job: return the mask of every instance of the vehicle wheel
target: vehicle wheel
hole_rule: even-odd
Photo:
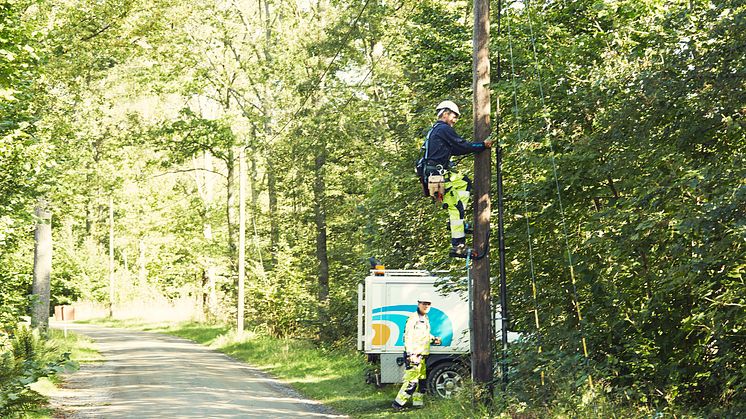
[[[451,362],[444,362],[437,365],[427,376],[427,387],[430,393],[441,398],[450,398],[463,388],[466,375],[466,371],[464,367],[457,363]]]

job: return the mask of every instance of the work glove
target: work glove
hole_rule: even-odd
[[[494,143],[494,141],[492,138],[493,134],[491,134],[484,140],[484,144],[486,148],[491,148]]]

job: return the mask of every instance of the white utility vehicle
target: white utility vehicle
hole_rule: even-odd
[[[375,368],[367,374],[366,381],[377,385],[402,382],[404,371],[404,330],[407,318],[417,310],[417,298],[422,295],[429,296],[432,304],[428,315],[431,326],[431,334],[441,338],[441,345],[431,345],[431,354],[427,359],[427,387],[432,393],[441,397],[449,397],[463,385],[462,380],[470,376],[470,353],[469,304],[467,297],[454,293],[443,295],[437,290],[435,284],[438,279],[429,272],[421,270],[388,270],[377,266],[358,288],[358,350],[363,351]],[[500,323],[498,318],[496,336],[500,333]]]

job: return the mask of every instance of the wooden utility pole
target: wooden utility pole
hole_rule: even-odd
[[[51,214],[47,207],[46,201],[42,199],[38,203],[35,213],[37,218],[37,222],[35,230],[35,247],[34,258],[32,291],[34,298],[32,299],[31,322],[31,326],[38,329],[42,332],[46,332],[48,328],[50,301],[50,283],[52,264],[52,246],[51,223]]]
[[[114,287],[114,218],[113,197],[110,196],[109,203],[109,317],[113,317],[113,307],[115,294]]]
[[[238,296],[237,319],[237,331],[239,334],[243,333],[244,327],[244,322],[245,278],[245,234],[246,226],[245,220],[246,180],[246,172],[245,151],[244,147],[239,147],[239,216],[239,234],[238,257]]]
[[[472,291],[472,323],[471,338],[473,351],[471,359],[473,381],[484,388],[483,401],[490,401],[493,393],[492,376],[492,337],[490,283],[489,237],[491,205],[490,199],[491,169],[491,151],[485,151],[475,155],[474,206],[474,250],[485,257],[474,261],[472,271],[473,284]],[[490,4],[489,0],[474,0],[473,59],[473,87],[474,133],[475,141],[484,141],[490,134],[490,69],[489,54]]]
[[[123,246],[121,250],[121,254],[125,276],[128,283],[129,277],[129,264],[127,254],[127,248]]]
[[[213,242],[213,232],[209,221],[214,199],[214,192],[215,176],[213,166],[213,159],[210,151],[203,151],[204,170],[201,176],[198,175],[199,171],[195,171],[195,182],[202,197],[204,204],[203,233],[205,241],[211,246]],[[217,311],[216,273],[212,257],[207,257],[207,266],[203,273],[206,279],[208,290],[207,294],[208,298],[207,311],[210,315],[215,316]],[[194,168],[198,168],[197,163]],[[204,183],[204,187],[200,186]]]

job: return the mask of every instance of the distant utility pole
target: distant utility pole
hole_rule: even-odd
[[[239,147],[239,235],[238,258],[238,296],[237,319],[237,331],[239,334],[243,333],[244,328],[245,278],[245,239],[246,221],[245,211],[246,189],[246,174],[245,151],[244,147]]]
[[[492,375],[492,337],[490,283],[489,239],[491,204],[490,199],[491,169],[491,151],[478,153],[475,157],[474,206],[474,249],[480,254],[484,254],[483,258],[474,261],[472,270],[473,286],[472,324],[471,337],[473,351],[471,359],[473,381],[487,391],[482,400],[486,402],[490,402],[493,392]],[[490,26],[490,0],[474,0],[473,59],[473,83],[474,135],[475,141],[483,141],[490,135],[490,64],[489,60]]]
[[[109,204],[109,317],[113,317],[113,308],[115,292],[114,289],[114,210],[113,197],[110,195]]]
[[[138,261],[139,265],[138,280],[138,286],[141,290],[144,289],[147,282],[147,271],[146,262],[145,243],[144,239],[139,239],[139,256]]]
[[[50,301],[50,283],[52,264],[52,245],[51,222],[51,214],[47,207],[46,200],[40,199],[35,211],[37,222],[35,230],[35,245],[33,275],[32,293],[34,297],[32,300],[31,321],[31,326],[38,329],[42,332],[46,332],[48,328]]]

